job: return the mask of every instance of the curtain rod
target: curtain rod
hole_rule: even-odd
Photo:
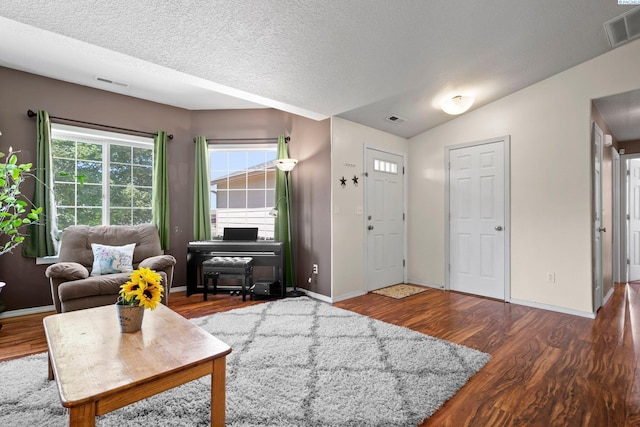
[[[88,125],[95,126],[107,129],[112,129],[130,132],[146,135],[154,136],[158,134],[149,132],[136,130],[112,126],[95,123],[77,120],[59,117],[54,116],[50,116],[50,119]],[[33,111],[30,108],[27,112],[28,117],[32,118],[36,117],[37,114]],[[171,134],[167,135],[168,139],[173,140],[174,136]]]
[[[273,138],[206,138],[207,143],[214,142],[223,142],[221,141],[230,142],[240,142],[245,141],[250,142],[263,142],[278,141],[277,137]],[[290,136],[285,137],[285,142],[290,142]],[[194,143],[197,141],[194,137]]]

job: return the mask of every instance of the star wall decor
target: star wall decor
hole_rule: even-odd
[[[356,187],[358,186],[358,179],[359,179],[355,174],[352,179],[353,182]]]
[[[341,185],[343,188],[346,187],[346,178],[343,176],[340,180]]]

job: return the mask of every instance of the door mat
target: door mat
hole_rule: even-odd
[[[373,291],[373,293],[398,299],[404,298],[413,295],[424,292],[427,288],[415,285],[401,284],[391,286]]]

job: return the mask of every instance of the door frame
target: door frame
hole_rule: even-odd
[[[363,148],[363,173],[366,174],[368,170],[367,159],[367,154],[368,150],[374,150],[401,157],[403,164],[403,178],[402,176],[403,188],[402,203],[404,216],[403,227],[403,260],[405,260],[403,267],[403,283],[407,283],[407,264],[406,266],[408,244],[407,233],[407,225],[408,221],[407,217],[408,205],[407,193],[408,185],[407,179],[408,175],[407,153],[397,151],[368,144],[364,144]],[[363,203],[364,203],[362,219],[363,241],[364,267],[364,287],[367,292],[371,290],[367,279],[368,275],[369,261],[369,252],[367,234],[367,224],[368,190],[368,179],[364,179],[364,194]]]
[[[627,262],[629,255],[628,239],[629,229],[627,217],[628,211],[628,204],[629,190],[628,175],[629,171],[628,164],[629,160],[640,158],[640,153],[634,153],[630,154],[620,154],[620,185],[619,189],[620,193],[620,208],[618,217],[620,230],[620,237],[619,241],[620,255],[619,263],[620,267],[620,281],[627,283],[629,279],[629,266]],[[614,216],[614,223],[616,218]]]
[[[449,145],[445,146],[445,163],[444,168],[445,174],[445,210],[444,214],[445,244],[445,289],[450,291],[450,260],[451,256],[450,251],[450,213],[451,209],[450,204],[450,170],[451,152],[458,149],[502,142],[503,146],[504,188],[504,223],[503,227],[504,249],[504,301],[508,303],[511,299],[510,288],[510,188],[510,135],[465,143]]]
[[[604,256],[602,231],[596,228],[597,225],[603,231],[603,216],[604,209],[602,177],[603,173],[603,165],[604,133],[598,124],[592,121],[591,144],[592,155],[591,157],[592,179],[591,190],[592,204],[592,230],[591,234],[592,244],[592,308],[594,315],[602,307],[604,298]],[[598,181],[596,184],[596,161],[599,165],[599,170]],[[600,138],[600,143],[596,145],[596,138],[598,134]],[[600,204],[598,207],[598,200]]]

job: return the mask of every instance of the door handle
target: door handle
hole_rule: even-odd
[[[600,232],[606,232],[606,227],[602,227],[597,230]]]
[[[370,225],[368,226],[368,230],[373,230],[374,228],[374,226]]]
[[[503,229],[503,227],[501,226],[496,226],[495,229],[497,231],[502,231]]]

